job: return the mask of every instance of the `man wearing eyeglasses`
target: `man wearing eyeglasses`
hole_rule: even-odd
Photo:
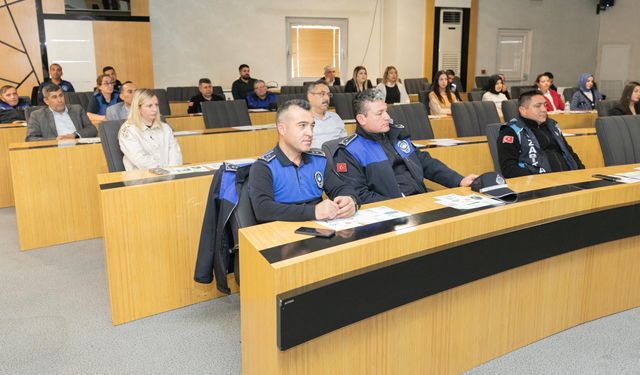
[[[313,132],[312,148],[321,148],[324,143],[330,140],[346,137],[347,135],[343,121],[338,114],[328,111],[330,100],[332,96],[327,85],[321,82],[307,84],[307,99],[311,107],[311,113],[314,119],[315,125]]]
[[[328,65],[324,67],[324,76],[317,81],[320,82],[324,82],[326,85],[331,86],[340,86],[341,84],[340,78],[335,76],[336,72],[336,68],[330,65]]]

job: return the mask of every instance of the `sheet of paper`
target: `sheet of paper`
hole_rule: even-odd
[[[168,170],[170,174],[175,175],[179,174],[194,173],[205,172],[209,172],[210,170],[203,165],[191,165],[189,166],[185,166],[166,168],[162,168]]]
[[[232,127],[233,129],[245,131],[249,131],[263,129],[268,129],[275,128],[275,124],[266,124],[264,125],[252,125],[238,126]]]
[[[248,109],[248,112],[269,112],[269,110],[262,108],[259,108],[255,109]]]
[[[435,198],[436,203],[457,209],[464,210],[472,209],[481,207],[501,205],[505,203],[502,201],[477,194],[473,194],[464,196],[456,194],[450,194],[441,196]]]
[[[222,163],[220,162],[217,162],[213,163],[201,164],[205,167],[211,170],[215,170],[219,169],[222,165]]]
[[[174,136],[182,136],[191,135],[202,134],[202,131],[194,130],[185,130],[183,131],[177,131],[173,132]]]
[[[384,221],[402,217],[409,216],[409,214],[404,212],[398,211],[385,206],[381,206],[379,207],[358,211],[353,217],[341,219],[314,221],[321,225],[332,229],[338,231]]]
[[[84,138],[80,138],[78,139],[78,143],[83,144],[101,143],[101,139],[98,137],[88,137]]]
[[[441,138],[443,139],[434,139],[430,140],[430,144],[432,145],[443,146],[452,146],[464,143],[466,143],[466,141],[457,140],[453,139]]]
[[[618,182],[625,183],[636,183],[640,182],[640,172],[627,172],[623,173],[620,173],[612,175],[619,178]]]
[[[577,134],[572,133],[568,133],[562,132],[562,135],[565,137],[575,136]]]
[[[427,146],[425,144],[417,143],[412,142],[412,144],[415,146],[413,147],[419,148],[423,148]]]

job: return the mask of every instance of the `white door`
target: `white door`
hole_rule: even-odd
[[[524,29],[498,29],[497,52],[497,72],[505,75],[507,81],[520,84],[527,84],[529,80],[531,56],[531,47],[532,31]]]

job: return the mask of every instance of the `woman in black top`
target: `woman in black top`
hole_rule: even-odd
[[[356,66],[353,72],[353,78],[346,83],[345,88],[345,93],[352,92],[357,92],[364,91],[373,87],[371,81],[367,79],[367,69],[363,66]]]
[[[640,83],[633,81],[626,85],[622,93],[620,100],[616,105],[616,106],[609,111],[609,116],[629,115],[633,115],[640,114]]]
[[[375,87],[385,94],[385,102],[388,104],[400,103],[401,104],[410,104],[410,99],[404,86],[398,76],[397,69],[393,66],[387,66],[383,76],[382,82]]]

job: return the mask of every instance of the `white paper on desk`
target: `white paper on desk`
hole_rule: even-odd
[[[268,129],[275,128],[275,124],[266,124],[264,125],[252,125],[240,126],[232,127],[232,128],[237,130],[248,131],[264,129]]]
[[[430,140],[430,144],[432,145],[441,146],[452,146],[464,143],[467,143],[467,141],[463,141],[452,139],[448,139],[444,138],[442,139],[434,139]]]
[[[61,139],[63,140],[58,140],[57,144],[59,148],[60,147],[64,147],[73,146],[77,144],[76,139]]]
[[[185,130],[183,131],[177,131],[173,132],[174,136],[182,136],[191,135],[202,134],[202,131],[194,130]]]
[[[78,143],[83,144],[101,143],[101,139],[98,137],[87,137],[83,138],[79,138],[78,140]]]
[[[424,144],[412,142],[412,144],[415,146],[413,147],[419,148],[423,148],[427,146]]]
[[[428,118],[431,119],[438,119],[442,117],[439,115],[429,115]]]
[[[573,133],[568,133],[562,132],[562,135],[565,137],[569,137],[577,135]]]
[[[269,110],[267,109],[261,108],[258,108],[254,109],[248,109],[248,112],[255,112],[253,113],[258,112],[269,112]]]
[[[215,170],[219,169],[222,165],[224,163],[220,162],[214,162],[216,163],[211,163],[203,164],[201,165],[211,170]]]
[[[614,174],[613,176],[619,178],[618,182],[625,183],[636,183],[640,182],[640,172],[625,172],[627,173],[622,173]]]
[[[205,168],[205,166],[201,165],[192,165],[190,166],[183,166],[179,167],[165,168],[169,173],[173,175],[191,173],[205,172],[209,172],[209,169]]]
[[[356,122],[356,120],[354,119],[347,119],[342,121],[344,122],[342,123],[347,124],[355,124]]]
[[[407,216],[410,214],[404,212],[398,211],[385,206],[377,207],[358,211],[353,217],[341,219],[314,221],[321,225],[337,231],[348,229],[356,227]]]
[[[464,196],[456,194],[447,194],[449,195],[440,196],[435,198],[436,203],[457,209],[465,210],[488,206],[495,206],[505,204],[502,201],[477,194],[473,194]]]

